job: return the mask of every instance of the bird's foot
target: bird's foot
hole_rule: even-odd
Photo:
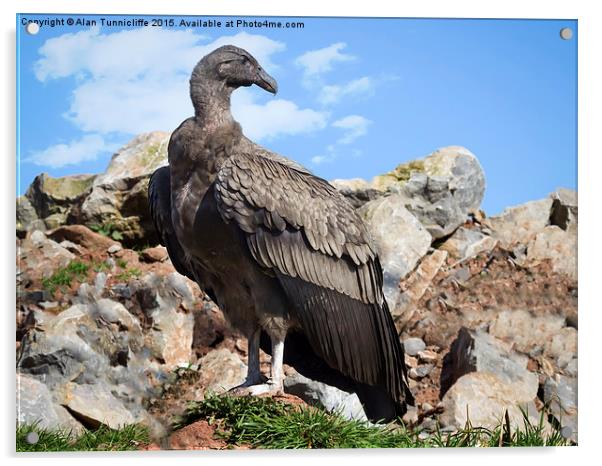
[[[243,395],[247,394],[249,387],[256,386],[266,383],[268,379],[262,373],[256,373],[258,374],[249,375],[243,383],[229,390],[229,393],[236,395]]]
[[[267,394],[273,396],[280,395],[284,394],[283,383],[276,383],[269,380],[266,383],[249,385],[243,384],[230,390],[229,393],[230,393],[236,396],[252,396],[263,395]]]

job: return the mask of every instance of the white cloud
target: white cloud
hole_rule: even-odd
[[[343,84],[325,85],[321,88],[319,98],[322,104],[325,105],[336,103],[346,96],[357,95],[362,95],[360,94],[368,95],[372,94],[374,90],[374,85],[373,81],[370,77],[366,76],[348,82]]]
[[[94,27],[88,30],[63,35],[47,40],[38,52],[43,57],[34,64],[34,70],[37,78],[41,81],[71,76],[90,77],[94,79],[113,79],[120,80],[137,79],[147,76],[161,76],[183,73],[189,76],[194,65],[206,54],[222,45],[231,44],[245,48],[261,62],[263,67],[269,70],[275,67],[270,56],[285,49],[285,44],[275,41],[264,36],[250,34],[243,32],[230,36],[222,36],[210,43],[204,44],[205,36],[196,34],[191,30],[176,30],[156,28],[142,28],[101,35],[99,27]]]
[[[246,89],[239,89],[233,94],[232,103],[232,112],[235,119],[241,123],[244,133],[249,137],[256,140],[269,140],[284,134],[289,135],[312,132],[326,127],[328,115],[324,112],[320,112],[310,109],[301,109],[292,101],[281,99],[270,100],[263,104],[256,103],[252,92]]]
[[[353,55],[345,54],[340,51],[346,47],[345,42],[338,42],[321,49],[309,51],[298,57],[295,61],[296,64],[304,69],[304,73],[306,77],[317,75],[330,71],[332,68],[334,63],[352,61],[356,59]]]
[[[319,165],[334,160],[334,159],[331,153],[330,155],[326,156],[321,155],[315,156],[311,158],[311,162],[315,165]]]
[[[74,34],[66,34],[46,41],[39,51],[42,57],[33,65],[36,76],[40,81],[45,81],[73,76],[77,78],[69,108],[65,115],[75,126],[84,131],[103,134],[114,133],[136,134],[156,130],[172,130],[184,119],[193,113],[189,97],[188,82],[192,68],[205,55],[219,46],[232,44],[243,47],[255,56],[267,70],[277,68],[270,58],[273,54],[285,49],[285,44],[260,35],[254,35],[243,32],[229,36],[222,36],[209,43],[200,43],[206,39],[190,30],[183,31],[153,28],[144,28],[101,34],[97,27]]]
[[[341,138],[337,140],[337,144],[349,144],[353,142],[358,138],[366,134],[368,127],[371,123],[371,121],[359,115],[349,115],[332,123],[332,126],[344,130],[344,134]]]
[[[65,144],[57,144],[37,152],[35,152],[25,160],[40,166],[46,166],[54,168],[59,168],[68,165],[75,165],[85,161],[95,160],[101,154],[115,150],[115,146],[107,143],[102,136],[95,134],[89,134]]]
[[[359,115],[349,115],[333,122],[330,126],[343,130],[343,136],[336,140],[336,142],[327,146],[324,154],[317,155],[311,158],[311,163],[317,165],[334,162],[341,154],[341,146],[347,146],[360,137],[366,134],[371,121]],[[346,148],[346,152],[353,157],[360,157],[363,153],[358,149],[352,149]]]

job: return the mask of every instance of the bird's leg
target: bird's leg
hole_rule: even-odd
[[[267,379],[261,374],[260,365],[260,339],[261,329],[257,328],[248,338],[248,369],[246,381],[240,386],[247,387],[263,383]]]
[[[271,375],[267,383],[253,386],[248,388],[249,394],[253,395],[268,394],[275,395],[284,393],[283,384],[284,380],[283,373],[283,362],[284,338],[277,335],[270,335],[272,346],[271,371]]]
[[[258,327],[248,339],[248,370],[245,385],[248,386],[259,384],[265,381],[265,377],[261,374],[260,365],[260,339],[261,329]]]
[[[260,338],[261,330],[259,327],[248,336],[248,369],[246,379],[244,383],[230,390],[232,392],[244,392],[246,388],[264,383],[267,379],[261,374],[260,365]]]
[[[283,361],[284,337],[276,337],[271,335],[272,348],[271,371],[271,375],[267,383],[252,384],[250,385],[244,384],[231,390],[235,395],[251,395],[270,394],[272,395],[283,394],[283,374]],[[249,374],[251,371],[251,346],[249,346]],[[256,344],[259,346],[259,337]]]
[[[268,383],[281,392],[283,392],[283,384],[284,380],[283,367],[284,338],[277,338],[271,337],[272,348],[271,369],[271,375]]]

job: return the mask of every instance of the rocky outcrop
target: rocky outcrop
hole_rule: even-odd
[[[23,235],[27,231],[35,229],[54,228],[60,225],[65,224],[74,207],[89,193],[96,176],[92,175],[76,175],[54,178],[45,173],[36,177],[28,189],[25,195],[17,199],[17,232]]]
[[[68,224],[81,224],[109,234],[118,232],[116,239],[123,240],[127,245],[151,243],[157,241],[148,211],[147,189],[150,176],[155,169],[167,163],[167,148],[169,133],[156,131],[138,136],[114,154],[105,172],[99,175],[79,175],[53,178],[46,174],[42,174],[36,177],[24,196],[17,199],[17,233],[23,238],[27,231],[51,229]]]
[[[477,159],[464,148],[447,147],[368,182],[360,179],[331,182],[355,205],[366,220],[384,268],[384,290],[404,346],[410,386],[418,404],[405,417],[424,432],[435,431],[438,422],[448,430],[462,429],[468,419],[475,426],[495,427],[507,411],[512,426],[523,427],[523,410],[534,425],[542,415],[576,442],[577,412],[577,279],[576,256],[578,209],[576,192],[558,188],[547,198],[512,207],[489,219],[479,209],[485,182]],[[17,202],[17,371],[18,423],[43,422],[43,427],[71,429],[75,432],[104,425],[115,427],[132,422],[153,424],[157,405],[168,406],[160,419],[168,424],[188,401],[200,400],[208,393],[222,393],[245,381],[247,348],[228,326],[221,311],[190,280],[176,273],[163,246],[157,246],[147,209],[146,188],[151,171],[166,162],[167,132],[141,135],[116,153],[104,175],[54,179],[42,174]],[[365,419],[356,396],[303,377],[287,367],[286,390],[312,405],[339,412],[348,418]],[[267,376],[269,358],[262,352],[260,369]]]
[[[447,236],[465,222],[469,214],[478,210],[484,195],[485,187],[485,177],[478,159],[467,149],[457,146],[450,146],[438,150],[423,159],[400,165],[393,171],[375,178],[372,183],[377,189],[401,193],[404,198],[404,205],[412,214],[416,216],[435,239]]]
[[[167,146],[170,134],[163,132],[154,132],[138,136],[118,151],[113,157],[106,171],[95,179],[90,193],[82,203],[72,221],[89,225],[109,226],[113,229],[120,232],[126,244],[142,243],[155,239],[154,231],[148,210],[148,198],[147,191],[150,175],[159,167],[167,163]]]

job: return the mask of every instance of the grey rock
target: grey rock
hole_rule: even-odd
[[[61,246],[55,241],[49,238],[40,230],[34,230],[27,235],[24,239],[20,241],[18,249],[18,254],[21,270],[25,271],[30,270],[41,270],[44,276],[49,276],[59,267],[65,267],[78,256]]]
[[[117,296],[124,299],[130,299],[132,296],[132,291],[128,284],[121,283],[117,283],[119,284],[116,284],[111,287],[111,291]]]
[[[39,427],[52,430],[60,429],[71,433],[71,435],[76,436],[84,430],[82,424],[72,417],[64,407],[54,401],[50,392],[46,386],[36,379],[27,375],[17,372],[17,398],[16,402],[17,412],[17,425],[38,423]]]
[[[490,236],[484,234],[480,231],[476,229],[469,229],[464,227],[460,227],[454,232],[452,236],[445,241],[438,249],[446,251],[457,261],[462,261],[475,256],[483,252],[491,251],[496,245],[498,241]]]
[[[205,387],[205,393],[221,394],[243,383],[245,380],[247,372],[247,368],[238,355],[226,349],[213,350],[204,356],[199,362],[200,381],[201,385]]]
[[[566,231],[555,225],[551,225],[544,228],[533,237],[528,243],[527,248],[526,260],[531,264],[537,263],[543,260],[550,260],[554,271],[564,274],[576,280],[577,278],[577,233],[576,229]]]
[[[553,314],[548,314],[544,316],[537,316],[530,312],[523,310],[506,310],[499,313],[491,323],[489,327],[489,332],[494,336],[507,342],[512,343],[517,350],[529,354],[536,348],[541,352],[548,341],[552,340],[553,336],[557,334],[565,326],[565,321],[564,317]]]
[[[342,194],[349,200],[354,207],[358,208],[371,201],[380,198],[385,194],[382,191],[372,188],[368,182],[359,178],[353,179],[336,179],[329,182]]]
[[[550,339],[546,340],[544,348],[544,354],[554,359],[559,367],[565,367],[572,361],[576,361],[577,351],[577,329],[570,327],[563,328]]]
[[[561,410],[565,413],[570,414],[575,414],[578,406],[577,397],[577,380],[578,379],[557,374],[552,377],[548,377],[544,384],[544,402],[549,403],[554,412],[554,409]]]
[[[366,220],[371,234],[376,244],[384,271],[384,293],[392,309],[395,305],[400,291],[399,286],[400,280],[408,274],[428,251],[432,237],[421,224],[403,205],[403,199],[398,195],[391,195],[367,203],[359,211],[360,215]]]
[[[17,363],[18,371],[43,383],[55,397],[62,396],[57,402],[69,406],[63,397],[72,392],[79,393],[79,389],[68,384],[103,386],[126,408],[136,420],[146,416],[141,400],[156,395],[156,382],[161,380],[168,369],[164,366],[158,366],[145,346],[145,338],[138,320],[119,303],[106,299],[102,299],[88,304],[76,304],[53,317],[48,315],[43,319],[36,319],[36,325],[22,338]],[[108,404],[112,403],[107,396],[101,395]]]
[[[96,276],[94,281],[94,285],[95,291],[99,296],[101,296],[104,290],[106,285],[107,277],[106,273],[102,272],[98,272]]]
[[[28,189],[25,195],[36,215],[39,219],[43,220],[48,228],[52,228],[64,224],[67,220],[72,211],[73,207],[79,204],[89,191],[95,177],[94,175],[74,175],[57,178],[53,178],[44,172],[36,177]],[[31,211],[28,206],[23,206],[29,211],[27,215],[31,216]]]
[[[548,406],[548,408],[561,427],[570,427],[572,432],[571,439],[576,442],[577,440],[578,414],[577,383],[577,378],[557,374],[552,377],[548,377],[544,382],[543,393],[544,401]]]
[[[537,394],[539,383],[537,375],[527,369],[527,358],[512,351],[510,347],[492,336],[481,331],[473,331],[463,327],[459,332],[457,339],[453,342],[449,352],[444,361],[441,379],[441,389],[443,394],[463,376],[474,372],[490,374],[512,389],[514,399],[521,402],[531,402]]]
[[[550,218],[553,200],[550,198],[540,200],[532,201],[505,209],[502,214],[484,219],[483,224],[492,230],[492,236],[497,239],[503,247],[510,248],[517,243],[527,244],[535,235],[543,230],[550,222]]]
[[[75,220],[88,225],[95,224],[106,224],[111,223],[123,236],[125,242],[134,243],[154,242],[155,238],[154,228],[148,210],[148,200],[147,189],[150,176],[156,169],[167,163],[167,144],[169,140],[169,133],[158,131],[139,135],[119,150],[112,158],[107,170],[95,179],[91,191],[81,203],[81,207]]]
[[[81,246],[78,245],[72,242],[67,240],[63,240],[58,244],[62,247],[75,254],[83,254],[84,251]]]
[[[107,385],[102,383],[86,384],[68,383],[62,387],[59,393],[61,404],[67,407],[81,419],[89,428],[97,428],[102,424],[114,429],[118,428],[141,421],[142,419],[137,419],[111,391]]]
[[[572,377],[577,377],[578,373],[578,360],[575,356],[575,358],[571,359],[563,368],[564,373]]]
[[[34,247],[43,247],[43,246],[48,240],[46,236],[43,231],[38,230],[34,230],[29,237]]]
[[[414,379],[420,379],[425,377],[429,375],[432,371],[434,367],[433,365],[429,364],[425,365],[423,365],[413,368],[409,369],[409,376]]]
[[[152,321],[153,325],[147,337],[147,341],[154,355],[162,360],[168,368],[174,368],[181,364],[188,364],[192,358],[192,347],[194,328],[194,317],[192,312],[183,312],[181,308],[192,310],[193,293],[186,279],[175,273],[162,277],[151,273],[141,278],[136,285],[136,293],[145,313]]]
[[[426,349],[426,345],[424,341],[420,338],[408,338],[403,340],[404,350],[407,355],[411,356],[415,356],[422,350]]]
[[[524,429],[524,419],[523,412],[525,412],[532,425],[539,425],[540,415],[537,411],[533,400],[525,400],[521,391],[516,392],[515,385],[504,381],[494,373],[486,372],[473,372],[464,375],[448,390],[442,400],[443,412],[439,419],[443,427],[464,428],[469,419],[472,425],[492,429],[500,425],[504,419],[505,412],[507,411],[512,429]],[[549,425],[544,422],[544,430],[549,431]]]
[[[435,239],[447,236],[465,222],[469,214],[477,210],[483,198],[485,187],[485,177],[479,161],[468,149],[458,146],[450,146],[437,150],[422,160],[414,161],[398,166],[393,171],[375,178],[372,183],[375,188],[400,193],[405,199],[404,203],[408,210],[418,218]]]
[[[44,310],[50,310],[55,309],[59,307],[59,303],[55,301],[42,301],[44,302],[39,302],[38,305],[40,307]]]
[[[191,307],[195,298],[194,295],[193,287],[197,285],[187,278],[176,272],[174,272],[166,276],[166,286],[172,289],[176,294],[180,296],[187,307]]]
[[[289,375],[285,378],[284,384],[286,392],[297,396],[310,405],[320,407],[330,412],[336,412],[346,419],[368,420],[358,397],[355,393],[349,393],[332,386],[327,385],[321,382],[311,380],[296,372]]]
[[[578,197],[576,191],[564,188],[560,188],[550,194],[550,197],[553,201],[550,223],[559,227],[565,231],[576,234],[578,225]]]
[[[110,254],[114,254],[122,250],[124,248],[119,244],[112,244],[107,250],[108,253]]]
[[[17,236],[24,237],[27,231],[43,228],[45,227],[44,223],[40,220],[34,207],[26,196],[19,196],[16,201],[16,226]]]

